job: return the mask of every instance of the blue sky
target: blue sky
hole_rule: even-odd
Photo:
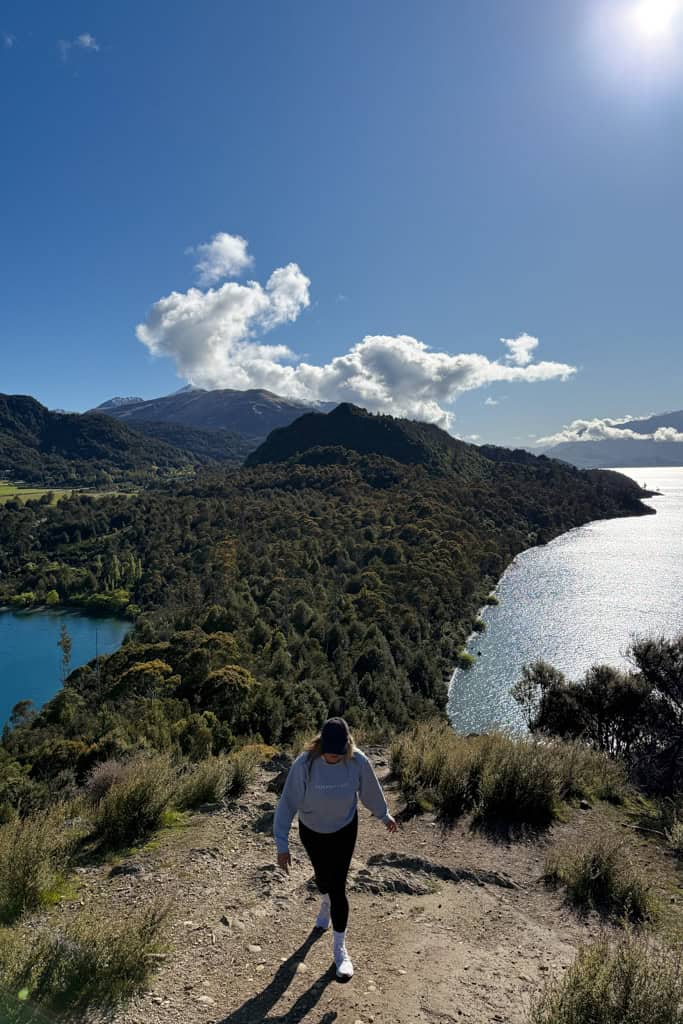
[[[430,417],[464,436],[524,445],[573,421],[677,409],[683,407],[681,245],[683,234],[683,28],[675,0],[414,0],[158,2],[104,4],[5,0],[0,12],[1,216],[0,337],[3,392],[31,393],[51,407],[86,409],[115,394],[155,397],[191,381],[210,386],[261,385],[313,398],[350,397],[369,406]],[[501,345],[528,334],[540,344]]]

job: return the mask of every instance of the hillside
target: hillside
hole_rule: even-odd
[[[668,440],[655,440],[649,437],[642,440],[634,438],[621,438],[564,442],[544,450],[548,456],[564,460],[582,468],[683,466],[683,442]],[[619,424],[620,429],[629,430],[639,434],[650,435],[663,428],[670,428],[683,434],[683,411],[676,411],[638,420],[629,421]]]
[[[253,449],[256,442],[225,430],[204,430],[173,422],[135,420],[130,425],[136,432],[177,448],[186,453],[199,463],[222,462],[238,465],[242,463],[246,457]]]
[[[265,390],[251,390],[243,391],[232,389],[207,390],[191,388],[153,400],[117,399],[104,403],[93,411],[103,413],[125,423],[133,424],[138,421],[174,423],[203,430],[225,430],[253,440],[252,448],[275,428],[289,424],[310,408],[304,403],[280,397]]]
[[[170,472],[189,469],[193,462],[189,457],[161,441],[148,438],[102,415],[53,413],[31,397],[0,395],[0,477],[48,486],[104,485],[123,480],[152,478]]]

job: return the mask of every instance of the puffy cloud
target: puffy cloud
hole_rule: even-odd
[[[508,348],[507,360],[512,363],[519,366],[526,366],[533,360],[533,353],[539,343],[538,339],[525,333],[514,339],[510,339],[500,338],[501,343]]]
[[[662,427],[651,433],[640,433],[622,425],[634,419],[631,415],[625,418],[615,419],[607,418],[590,420],[580,419],[574,421],[556,434],[541,438],[535,443],[540,446],[551,446],[566,442],[598,441],[605,440],[639,440],[670,441],[679,442],[683,441],[683,433],[677,431],[672,427]]]
[[[386,411],[450,427],[454,417],[448,407],[464,392],[499,381],[537,382],[571,377],[576,368],[560,362],[531,362],[531,351],[539,342],[526,336],[506,342],[513,356],[506,363],[474,353],[451,354],[432,350],[415,337],[374,335],[364,337],[344,353],[322,364],[307,363],[286,346],[265,344],[263,336],[282,323],[293,322],[310,303],[309,280],[295,262],[274,270],[265,286],[253,280],[246,283],[226,282],[214,288],[175,291],[157,301],[136,331],[138,339],[155,355],[173,358],[180,376],[193,385],[206,388],[261,388],[308,402],[328,401],[357,403],[373,411]],[[212,278],[221,266],[223,274],[235,272],[234,254],[247,258],[246,241],[240,249],[223,240],[234,240],[237,236],[217,235],[204,247],[198,247],[207,266],[197,265],[201,275]]]
[[[672,427],[661,427],[656,430],[652,436],[653,440],[660,442],[683,442],[683,432],[678,431]]]
[[[199,259],[195,267],[199,283],[204,286],[211,285],[227,277],[237,276],[244,270],[252,265],[253,261],[247,250],[249,245],[245,239],[237,235],[231,235],[225,232],[219,232],[207,243],[197,246],[195,251],[199,254]]]

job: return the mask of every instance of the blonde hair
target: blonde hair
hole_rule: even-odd
[[[306,743],[304,747],[304,752],[308,753],[309,757],[311,761],[318,757],[322,756],[322,742],[321,733],[318,733],[315,737]],[[347,762],[351,760],[357,751],[357,748],[351,733],[349,732],[346,752],[341,756],[343,760]]]

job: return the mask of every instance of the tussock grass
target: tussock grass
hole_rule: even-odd
[[[132,762],[109,759],[95,765],[87,777],[84,788],[87,799],[93,804],[98,804],[106,795],[113,785],[125,781],[130,773]]]
[[[176,807],[183,810],[195,808],[204,804],[215,803],[222,800],[232,780],[233,774],[233,764],[225,757],[210,757],[193,767],[188,773],[180,778],[174,800]]]
[[[58,931],[46,929],[29,935],[15,929],[0,933],[0,975],[2,982],[0,993],[0,1018],[4,1024],[26,1024],[30,1022],[99,1020],[109,1015],[122,1003],[146,987],[161,949],[167,910],[154,906],[137,913],[124,912],[84,913]]]
[[[529,1024],[679,1024],[683,1019],[683,977],[678,959],[666,950],[655,948],[643,939],[629,933],[619,941],[612,943],[605,938],[580,950],[573,964],[559,980],[548,984],[533,1005],[529,1017]]]
[[[465,737],[457,735],[447,723],[431,720],[395,738],[390,747],[392,768],[399,780],[409,805],[415,808],[434,806],[444,820],[452,820],[471,810],[483,825],[509,824],[542,827],[555,818],[561,801],[586,796],[621,801],[626,790],[626,778],[623,768],[603,755],[576,744],[542,742],[528,737],[516,737],[501,733]]]
[[[232,769],[232,775],[228,784],[227,792],[230,797],[236,798],[242,795],[253,780],[258,759],[257,755],[247,747],[245,747],[231,755],[229,759]]]
[[[94,809],[93,818],[93,835],[104,848],[113,849],[134,845],[162,826],[165,812],[171,803],[176,783],[175,773],[168,758],[163,755],[151,758],[140,758],[130,763],[123,778],[111,785]]]
[[[647,886],[627,857],[622,843],[612,839],[597,839],[587,846],[585,842],[568,844],[551,852],[546,859],[544,875],[547,884],[565,887],[568,901],[579,911],[585,913],[594,910],[606,917],[625,922],[641,923],[655,916],[655,907]]]
[[[50,902],[63,880],[78,836],[75,829],[66,826],[64,806],[59,805],[49,811],[26,818],[17,818],[0,827],[0,924],[9,924],[15,921],[25,912]]]

